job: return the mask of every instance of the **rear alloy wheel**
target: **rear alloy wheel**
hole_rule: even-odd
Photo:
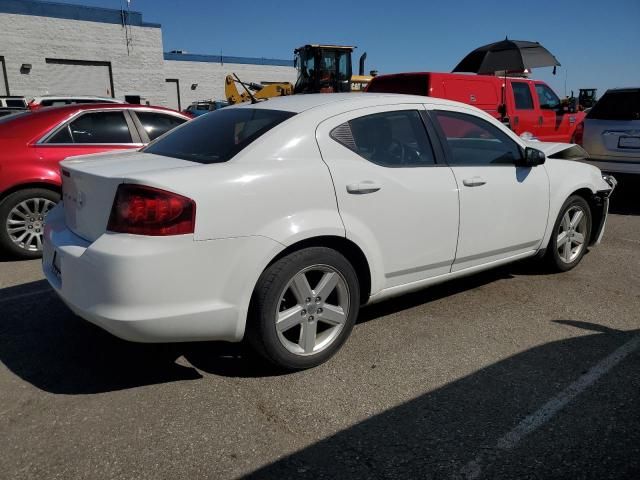
[[[60,198],[58,194],[52,191],[44,189],[28,189],[15,192],[5,198],[0,204],[0,245],[4,251],[21,258],[37,258],[41,256],[44,231],[44,222],[47,214],[56,204]]]
[[[567,271],[573,268],[579,263],[587,249],[591,231],[591,212],[588,204],[582,197],[574,195],[565,202],[554,227],[548,253],[550,262],[555,269],[561,271]]]
[[[338,351],[350,333],[359,309],[359,286],[356,274],[352,266],[339,252],[323,247],[312,247],[291,254],[274,263],[263,273],[254,292],[251,323],[248,327],[248,338],[260,353],[276,366],[291,370],[309,368],[323,363]]]

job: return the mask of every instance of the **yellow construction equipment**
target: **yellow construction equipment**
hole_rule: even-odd
[[[262,84],[252,83],[244,83],[235,74],[225,76],[225,94],[229,104],[235,104],[250,101],[254,102],[260,100],[278,96],[291,95],[293,92],[293,85],[287,82],[281,83]],[[246,90],[240,94],[236,85],[236,81]]]
[[[294,50],[294,64],[297,70],[297,78],[295,86],[288,82],[259,84],[242,82],[235,74],[227,76],[225,80],[225,93],[228,103],[233,104],[248,101],[254,101],[278,96],[307,93],[328,93],[362,91],[371,79],[372,75],[364,75],[364,62],[366,58],[366,52],[360,57],[359,66],[359,75],[352,75],[352,52],[357,47],[351,46],[308,44]],[[245,91],[240,93],[235,83],[240,84]]]

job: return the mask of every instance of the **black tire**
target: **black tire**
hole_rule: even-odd
[[[350,334],[358,314],[360,302],[360,290],[357,275],[351,263],[341,254],[333,249],[322,247],[310,247],[290,254],[278,260],[268,267],[259,278],[253,294],[247,326],[247,340],[256,351],[273,365],[285,370],[301,370],[317,366],[325,362],[339,350]],[[345,316],[346,320],[334,339],[323,349],[316,353],[304,354],[296,354],[287,349],[281,340],[276,328],[276,312],[281,310],[286,287],[294,277],[311,266],[327,267],[339,274],[346,288],[342,290],[344,297],[348,298],[348,311]],[[317,314],[316,322],[320,325],[319,319],[323,313]],[[309,280],[310,288],[315,288]]]
[[[0,203],[0,248],[4,252],[14,257],[28,259],[40,258],[42,254],[42,248],[29,248],[23,244],[19,245],[11,239],[8,229],[9,227],[8,223],[10,212],[19,204],[26,201],[28,202],[34,199],[44,199],[54,203],[59,202],[60,198],[59,194],[51,190],[40,188],[30,188],[14,192],[3,199]],[[43,231],[41,222],[36,219],[36,224],[32,226],[35,233],[36,228],[41,235]]]
[[[572,195],[564,203],[556,220],[548,246],[546,254],[546,261],[552,270],[562,272],[570,270],[579,264],[584,255],[587,250],[592,229],[592,217],[591,210],[588,203],[582,196],[576,195]],[[584,243],[577,256],[570,261],[566,261],[561,257],[557,243],[558,237],[561,232],[563,218],[568,211],[577,208],[579,208],[583,210],[586,221],[584,232]]]

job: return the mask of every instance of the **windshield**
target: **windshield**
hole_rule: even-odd
[[[262,109],[238,108],[218,110],[188,122],[149,145],[143,151],[149,153],[182,159],[205,164],[226,162],[259,137],[280,123],[293,116],[294,112]]]
[[[640,89],[630,89],[628,90],[607,91],[603,96],[588,113],[587,118],[591,119],[608,120],[640,120]]]

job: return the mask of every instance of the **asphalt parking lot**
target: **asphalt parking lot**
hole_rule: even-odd
[[[283,375],[266,367],[241,345],[212,344],[140,345],[121,341],[74,316],[52,293],[41,275],[39,261],[17,262],[4,258],[0,268],[0,478],[235,478],[247,475],[254,478],[640,478],[640,190],[640,182],[624,177],[615,196],[602,246],[592,249],[576,270],[563,274],[549,274],[531,262],[509,266],[365,308],[347,344],[331,362],[309,371]]]

